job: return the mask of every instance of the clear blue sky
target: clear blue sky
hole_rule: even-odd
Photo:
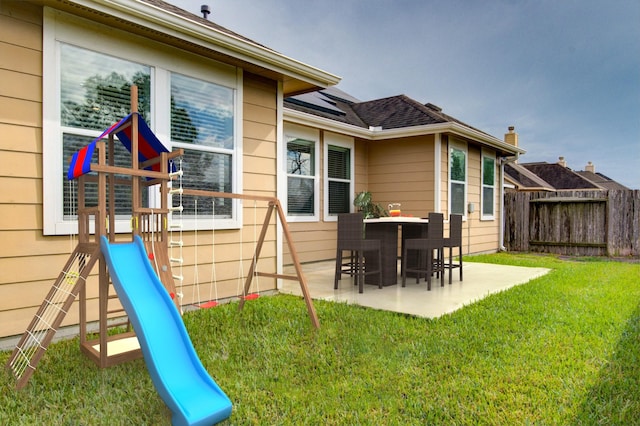
[[[211,6],[210,20],[293,58],[342,77],[338,88],[364,101],[402,94],[421,102],[437,104],[446,113],[501,139],[509,126],[515,126],[521,147],[527,151],[520,162],[556,162],[562,155],[573,170],[583,170],[589,160],[595,164],[596,170],[633,189],[640,189],[640,0],[489,0],[485,1],[381,0],[167,0],[199,16],[202,3]]]

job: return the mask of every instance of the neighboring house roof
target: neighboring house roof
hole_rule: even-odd
[[[363,102],[334,87],[298,96],[289,97],[284,100],[285,113],[289,113],[288,118],[299,118],[292,110],[320,118],[316,125],[332,130],[330,122],[338,122],[346,125],[336,130],[346,133],[373,140],[387,139],[406,136],[435,133],[451,133],[482,142],[495,148],[503,155],[512,155],[525,151],[496,138],[442,112],[442,109],[432,104],[423,104],[404,95],[400,95]]]
[[[539,191],[541,190],[550,191],[554,190],[553,186],[525,167],[517,163],[508,163],[504,165],[505,179],[511,183],[520,191]]]
[[[505,173],[510,181],[514,183],[519,190],[550,190],[550,191],[562,189],[602,189],[604,188],[592,182],[569,168],[557,163],[540,162],[535,163],[509,164],[505,166]]]
[[[556,189],[599,189],[599,187],[584,178],[565,166],[556,163],[539,162],[535,163],[525,163],[521,165],[550,184]]]
[[[340,81],[339,77],[291,58],[215,23],[161,0],[94,0],[41,0],[44,5],[98,22],[113,28],[117,28],[155,40],[225,63],[232,64],[252,73],[283,82],[283,91],[286,97],[335,85]]]
[[[506,179],[515,185],[518,191],[532,191],[545,190],[549,191],[562,190],[587,189],[618,189],[627,190],[628,188],[614,181],[601,173],[596,173],[589,171],[574,171],[564,165],[557,163],[538,162],[534,163],[513,163],[505,164],[504,168]]]
[[[588,180],[596,185],[605,189],[616,190],[628,190],[629,188],[613,180],[601,173],[595,173],[588,171],[577,171],[576,173],[582,177]]]

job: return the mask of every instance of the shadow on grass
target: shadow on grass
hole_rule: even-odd
[[[576,417],[576,424],[638,424],[638,413],[640,413],[640,304],[633,313],[623,331],[620,339],[611,358],[601,370],[596,382],[586,395]]]

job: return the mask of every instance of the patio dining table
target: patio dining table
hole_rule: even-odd
[[[365,219],[365,238],[370,239],[376,239],[381,241],[382,273],[383,286],[388,286],[397,284],[398,271],[397,270],[399,250],[398,252],[399,232],[401,229],[402,235],[402,242],[407,238],[419,238],[426,235],[426,229],[428,225],[428,219],[415,217],[397,216],[399,217],[388,217]],[[377,275],[368,275],[365,281],[368,284],[377,284]],[[377,268],[377,259],[373,258],[365,260],[370,267]],[[403,252],[401,242],[400,256]]]

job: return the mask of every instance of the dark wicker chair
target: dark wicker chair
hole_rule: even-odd
[[[441,282],[441,286],[444,286],[444,268],[443,255],[444,251],[443,224],[443,214],[439,213],[429,213],[429,221],[427,233],[427,238],[414,238],[406,239],[404,244],[402,276],[402,286],[405,287],[407,273],[416,273],[416,283],[418,283],[421,276],[424,275],[427,281],[427,289],[431,290],[431,280],[433,274],[437,274],[440,278]],[[407,266],[408,252],[413,250],[418,252],[418,263],[414,266]],[[437,253],[434,258],[434,251]]]
[[[445,261],[444,266],[449,272],[449,284],[452,284],[452,270],[459,267],[459,280],[463,281],[463,271],[462,264],[463,266],[462,243],[462,215],[450,214],[449,233],[449,237],[444,239],[444,247],[449,249],[448,261]],[[454,248],[458,248],[458,263],[453,263],[453,255],[452,253]]]
[[[363,213],[338,214],[337,250],[336,253],[336,262],[334,282],[334,288],[338,290],[338,282],[344,274],[355,277],[355,284],[359,286],[359,293],[363,293],[365,277],[366,275],[377,274],[378,278],[379,288],[382,288],[382,270],[381,243],[379,240],[365,239],[364,234]],[[377,256],[377,268],[367,267],[365,252],[369,256]],[[349,251],[349,257],[347,261],[343,261],[343,251]]]

